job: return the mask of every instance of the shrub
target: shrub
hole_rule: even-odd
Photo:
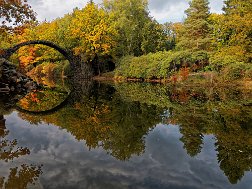
[[[216,71],[220,71],[225,67],[232,64],[236,64],[238,62],[247,62],[246,58],[244,58],[244,53],[243,48],[242,50],[239,46],[237,47],[227,47],[223,48],[219,51],[214,52],[216,53],[211,54],[210,59],[210,63]]]
[[[234,63],[227,66],[223,68],[223,70],[221,72],[222,77],[226,80],[236,80],[244,78],[248,78],[252,79],[252,66],[251,64],[247,64],[242,62],[237,62],[239,63]]]
[[[252,81],[252,65],[250,64],[246,66],[248,67],[247,68],[245,72],[245,78],[251,79]]]
[[[120,77],[118,76],[122,76],[126,78],[143,78],[147,79],[160,78],[166,78],[168,75],[169,68],[171,60],[171,52],[159,52],[154,54],[152,53],[139,57],[128,56],[124,57],[119,61],[119,65],[115,71],[115,76]]]
[[[164,51],[162,52],[152,53],[138,57],[126,56],[120,59],[119,63],[115,71],[115,77],[133,78],[156,79],[162,79],[166,78],[170,76],[172,72],[177,71],[183,67],[191,67],[193,71],[201,69],[208,64],[208,53],[204,51],[193,52],[189,51]]]

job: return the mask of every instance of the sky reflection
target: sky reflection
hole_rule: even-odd
[[[250,189],[252,178],[251,172],[246,174],[237,185],[231,185],[219,167],[214,146],[215,140],[211,134],[204,137],[204,146],[201,152],[195,157],[189,157],[183,147],[183,143],[180,141],[181,135],[177,126],[159,124],[145,138],[146,145],[145,152],[140,156],[133,155],[128,161],[120,161],[111,156],[104,150],[100,147],[90,150],[85,145],[85,141],[78,141],[69,133],[65,130],[50,124],[43,123],[36,125],[32,125],[20,118],[16,112],[6,116],[6,126],[9,131],[8,140],[17,139],[19,146],[26,147],[30,149],[30,155],[26,155],[18,158],[11,162],[7,163],[0,161],[0,176],[7,176],[9,168],[23,164],[43,165],[42,169],[43,173],[35,184],[47,188],[132,188],[156,188],[160,189],[167,188],[181,189],[200,188],[233,188]]]

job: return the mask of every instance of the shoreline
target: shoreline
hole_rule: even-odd
[[[92,79],[96,81],[105,82],[113,82],[117,83],[130,82],[149,83],[158,84],[178,86],[196,87],[200,87],[204,86],[209,87],[237,87],[241,87],[247,89],[252,90],[252,81],[251,79],[247,79],[230,81],[222,81],[218,80],[218,77],[213,78],[209,79],[210,78],[205,78],[197,79],[199,78],[194,78],[195,75],[190,75],[187,79],[181,80],[182,79],[175,81],[177,82],[172,81],[172,79],[147,79],[127,78],[115,78],[114,76],[108,75],[94,76]],[[204,74],[200,74],[202,75],[197,75],[200,76],[204,76]]]

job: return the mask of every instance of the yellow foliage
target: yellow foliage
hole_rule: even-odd
[[[110,24],[110,20],[109,16],[103,9],[99,9],[98,6],[93,3],[89,3],[84,9],[75,11],[71,26],[70,27],[71,35],[75,40],[79,39],[79,43],[74,49],[75,54],[80,54],[84,53],[86,55],[91,56],[95,54],[100,54],[102,55],[111,53],[111,49],[115,46],[114,36],[118,35],[114,27]]]

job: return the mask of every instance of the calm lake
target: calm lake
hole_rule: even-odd
[[[227,189],[252,189],[252,91],[243,89],[204,87],[176,87],[144,83],[131,83],[105,84],[94,82],[84,82],[76,85],[57,86],[28,94],[17,101],[17,107],[13,108],[3,97],[1,101],[1,113],[6,121],[0,120],[0,188],[13,189],[23,189],[27,188],[42,189],[76,189],[80,188],[119,189]]]

